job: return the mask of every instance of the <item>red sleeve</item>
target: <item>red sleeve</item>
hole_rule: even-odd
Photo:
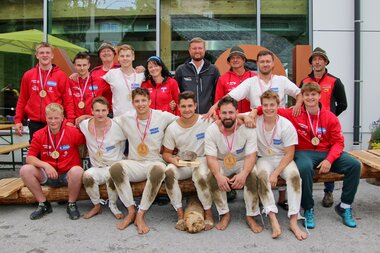
[[[224,91],[223,82],[221,76],[218,80],[216,87],[214,103],[217,103],[222,97],[226,95]]]
[[[31,144],[28,150],[27,156],[33,156],[38,157],[39,153],[40,154],[41,145],[42,134],[40,133],[44,133],[44,130],[42,130],[34,133]]]
[[[68,122],[70,122],[74,124],[76,116],[75,118],[75,115],[74,104],[71,90],[68,79],[66,76],[67,75],[62,75],[62,77],[64,84],[65,89],[63,95],[63,105]]]
[[[178,115],[179,115],[178,104],[178,98],[180,91],[179,93],[179,89],[177,81],[173,78],[171,78],[172,82],[171,83],[171,87],[170,85],[172,97],[176,104],[177,105],[175,111],[174,109],[173,114]]]
[[[75,140],[77,141],[77,145],[80,146],[78,145],[86,144],[86,141],[84,136],[82,132],[78,129],[74,127],[72,127],[75,132],[74,132],[76,136]]]
[[[17,103],[16,108],[15,119],[14,119],[16,124],[19,123],[21,123],[24,118],[25,114],[25,110],[24,109],[28,101],[29,97],[30,97],[28,84],[30,83],[28,72],[26,73],[25,73],[22,79],[20,87],[20,94]]]
[[[343,151],[344,147],[344,138],[341,130],[341,126],[337,117],[328,116],[325,118],[328,118],[329,122],[330,135],[329,135],[332,145],[328,154],[326,158],[331,164],[337,159],[339,158]]]

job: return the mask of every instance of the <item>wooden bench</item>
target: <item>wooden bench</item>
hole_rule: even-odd
[[[25,187],[21,186],[20,179],[17,179],[17,183],[12,179],[6,179],[7,181],[3,181],[4,179],[0,181],[0,204],[22,204],[35,203],[36,201],[30,191]],[[371,150],[367,151],[359,150],[350,152],[350,154],[360,160],[362,164],[361,178],[375,178],[380,179],[380,150]],[[46,197],[50,201],[65,201],[68,197],[68,192],[67,187],[53,188],[44,186],[43,191]],[[331,172],[330,173],[324,174],[315,173],[314,181],[315,183],[333,181],[339,181],[343,179],[343,175]],[[187,180],[183,180],[179,182],[183,195],[188,195],[196,192],[193,182],[189,179]],[[140,182],[138,183],[131,183],[132,189],[134,196],[141,196],[146,182]],[[90,199],[82,186],[78,199],[79,200],[85,200]],[[101,198],[108,199],[105,185],[101,185],[100,190]],[[159,191],[158,195],[166,195],[164,182]],[[285,185],[285,181],[279,178],[278,185],[281,186]],[[10,189],[11,186],[15,188]],[[10,184],[11,182],[15,183]]]
[[[0,147],[0,154],[4,154],[21,149],[24,149],[29,147],[30,145],[28,141],[24,142],[12,144],[1,146]]]

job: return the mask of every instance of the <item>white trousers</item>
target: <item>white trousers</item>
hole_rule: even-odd
[[[278,210],[275,201],[271,186],[269,181],[269,177],[274,170],[275,170],[282,158],[268,157],[258,158],[256,165],[258,170],[257,172],[259,184],[263,189],[259,191],[259,195],[261,200],[264,207],[264,213],[267,214],[270,212],[278,213]],[[288,202],[289,209],[288,212],[288,217],[295,214],[298,214],[300,210],[301,197],[302,191],[302,181],[297,167],[294,161],[291,161],[285,168],[280,175],[286,182],[286,186]]]
[[[246,209],[246,216],[255,216],[260,214],[259,205],[258,187],[257,183],[256,166],[254,166],[251,170],[250,174],[246,177],[246,183],[244,187],[244,198]],[[210,179],[210,190],[217,209],[219,216],[229,212],[229,209],[227,201],[227,193],[220,190],[218,186],[217,182],[213,174]],[[238,161],[234,168],[230,169],[223,168],[223,162],[219,161],[220,172],[225,176],[229,177],[234,174],[238,174],[242,170],[244,161]]]
[[[100,204],[100,199],[99,186],[105,184],[106,184],[109,201],[109,207],[111,211],[114,215],[121,214],[121,212],[118,208],[116,204],[118,196],[115,186],[110,176],[109,171],[109,167],[105,167],[101,168],[97,167],[92,167],[86,170],[83,175],[83,182],[85,189],[91,200],[94,205]]]
[[[196,188],[198,197],[203,206],[204,210],[210,209],[212,205],[212,201],[208,179],[210,172],[207,165],[207,161],[205,157],[199,157],[198,159],[200,162],[200,166],[195,168],[187,167],[177,167],[173,164],[168,164],[165,172],[166,176],[165,180],[166,190],[173,206],[177,210],[178,208],[182,208],[182,193],[177,180],[183,180],[191,178]]]
[[[155,198],[158,192],[165,177],[165,164],[160,161],[144,161],[126,160],[122,160],[115,163],[110,167],[110,175],[115,184],[118,193],[121,200],[126,207],[128,207],[135,204],[133,197],[133,194],[130,182],[140,182],[146,180],[146,184],[144,188],[140,204],[139,209],[144,210],[148,210]]]

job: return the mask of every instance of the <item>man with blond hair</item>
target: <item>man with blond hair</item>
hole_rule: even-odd
[[[46,126],[46,119],[44,111],[46,106],[51,103],[57,103],[63,105],[65,111],[68,124],[73,124],[75,119],[74,107],[71,92],[66,74],[56,65],[52,64],[52,61],[54,57],[53,46],[45,42],[43,42],[36,45],[36,57],[38,60],[36,67],[29,70],[23,76],[20,87],[20,95],[16,105],[15,124],[16,133],[21,136],[23,131],[23,126],[22,122],[25,117],[29,120],[28,123],[30,138],[31,142],[34,133],[45,126]]]
[[[69,218],[74,220],[79,219],[80,215],[76,203],[82,184],[82,177],[83,171],[79,154],[78,146],[86,143],[84,137],[76,127],[65,125],[64,112],[62,105],[55,103],[51,103],[45,108],[47,125],[35,133],[26,158],[26,165],[23,165],[20,170],[20,175],[24,183],[39,203],[37,210],[30,215],[30,219],[34,220],[43,217],[44,215],[52,212],[51,204],[47,200],[42,191],[41,185],[47,185],[51,187],[55,187],[68,186],[68,198],[67,211]]]

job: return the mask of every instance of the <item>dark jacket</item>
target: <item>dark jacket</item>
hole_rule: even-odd
[[[189,62],[192,60],[189,60],[183,64],[178,67],[175,74],[175,79],[177,80],[179,88],[181,92],[189,90],[195,92],[198,104],[198,108],[197,113],[202,114],[207,113],[210,108],[213,104],[214,100],[216,86],[218,79],[220,75],[218,70],[215,66],[205,59],[204,60],[204,64],[199,74],[197,74],[196,68]]]

